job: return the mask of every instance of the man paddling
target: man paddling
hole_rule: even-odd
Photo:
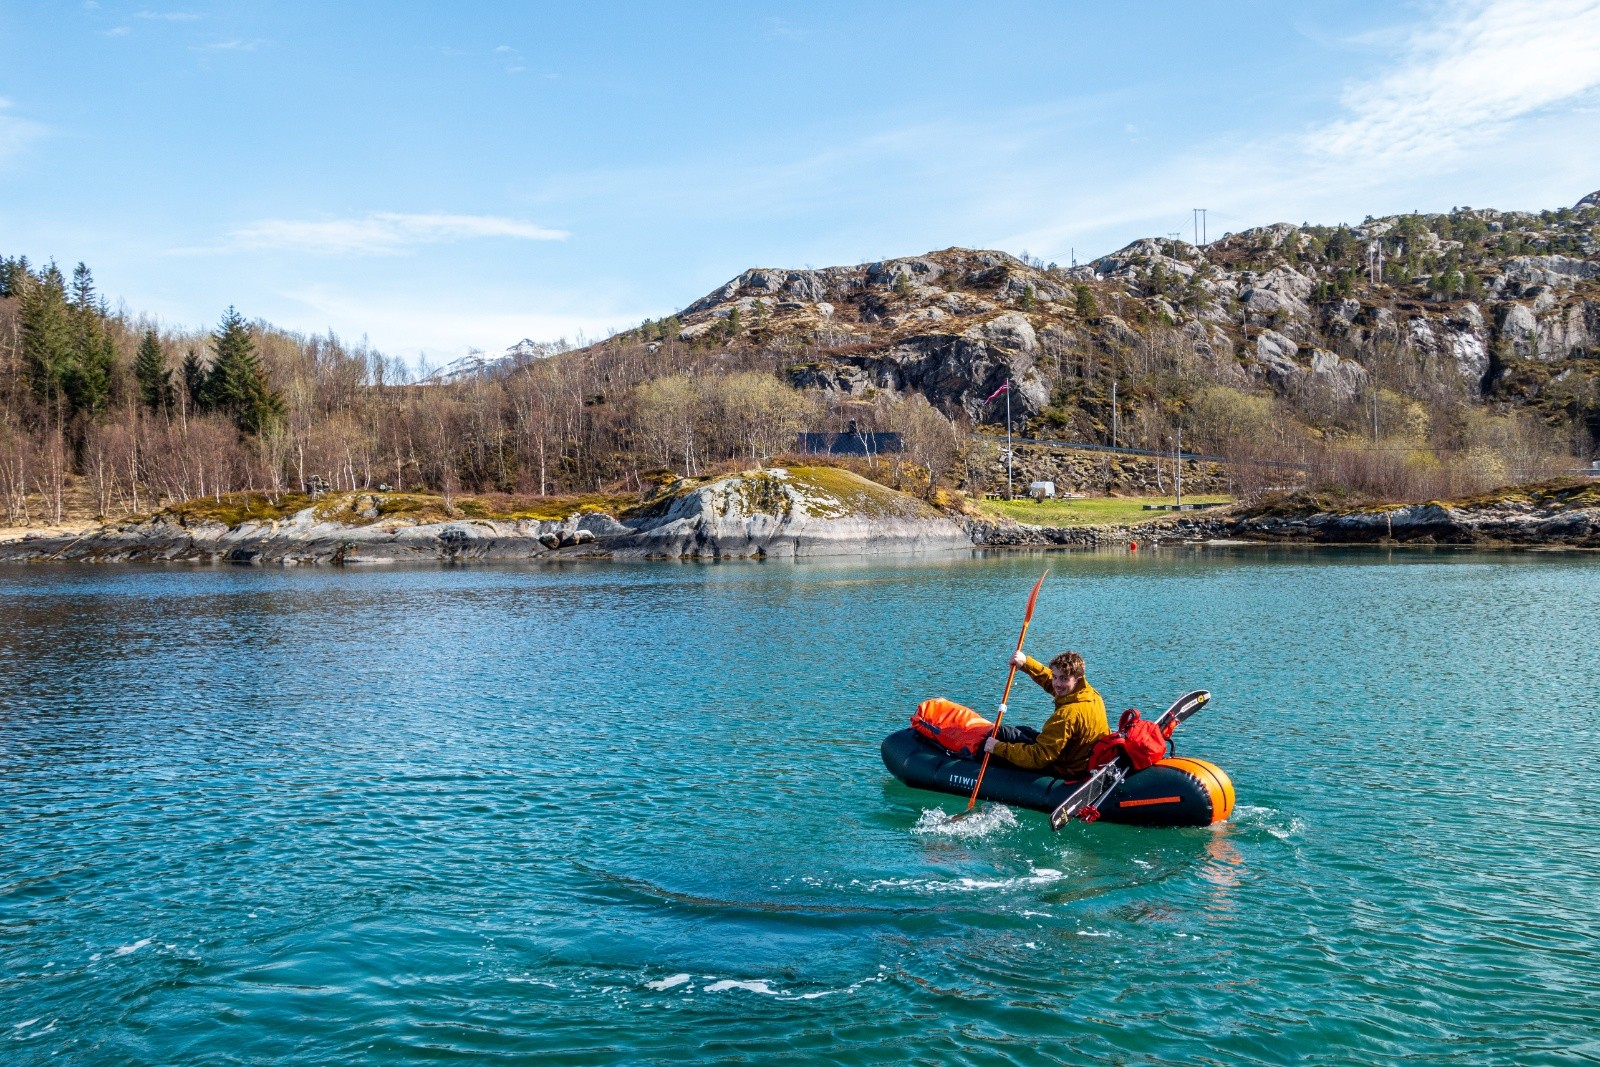
[[[1056,777],[1069,780],[1087,777],[1090,754],[1096,741],[1110,732],[1103,698],[1086,682],[1084,661],[1080,653],[1069,651],[1060,653],[1046,666],[1027,656],[1019,649],[1010,661],[1054,697],[1055,710],[1032,742],[1010,742],[991,736],[984,743],[984,751],[1019,768],[1044,772]]]

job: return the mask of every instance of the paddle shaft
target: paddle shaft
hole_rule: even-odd
[[[1048,569],[1037,581],[1030,596],[1015,651],[1021,652],[1040,588],[1045,577],[1048,573]],[[1014,653],[999,710],[994,726],[994,735],[998,734],[1008,702],[1017,669]],[[980,770],[973,788],[966,811],[970,812],[976,804],[984,775],[992,752],[986,751],[980,766]]]

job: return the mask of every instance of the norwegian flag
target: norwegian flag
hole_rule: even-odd
[[[1009,389],[1009,379],[983,402],[986,404],[990,403],[1002,394],[1008,393]]]

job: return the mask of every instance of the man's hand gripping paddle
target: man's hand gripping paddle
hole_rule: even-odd
[[[1034,585],[1029,597],[1023,623],[1016,647],[1017,653],[1022,650],[1040,589],[1045,578],[1048,574],[1048,567]],[[1014,655],[994,726],[994,733],[997,735],[1007,708],[1010,693],[1017,669]],[[955,818],[960,819],[971,813],[977,801],[983,778],[992,753],[986,751],[966,810]]]

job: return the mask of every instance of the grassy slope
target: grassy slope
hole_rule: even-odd
[[[1101,497],[1039,501],[1024,499],[1009,501],[986,500],[974,503],[982,512],[1033,525],[1064,527],[1098,525],[1126,525],[1148,521],[1171,513],[1143,510],[1146,503],[1172,504],[1172,496],[1150,497]],[[1186,496],[1185,503],[1225,503],[1230,499],[1223,496]]]
[[[422,523],[469,519],[512,520],[558,520],[582,511],[602,511],[614,514],[636,503],[637,496],[596,494],[564,497],[458,496],[454,499],[454,514],[447,513],[441,495],[425,493],[339,493],[330,493],[315,503],[317,518],[360,526],[387,519],[407,519]],[[263,493],[224,495],[220,501],[212,498],[198,498],[165,509],[163,514],[179,517],[186,523],[212,521],[235,527],[242,522],[283,520],[314,504],[305,494],[282,493],[275,503]],[[377,516],[357,515],[357,506],[376,503]]]

